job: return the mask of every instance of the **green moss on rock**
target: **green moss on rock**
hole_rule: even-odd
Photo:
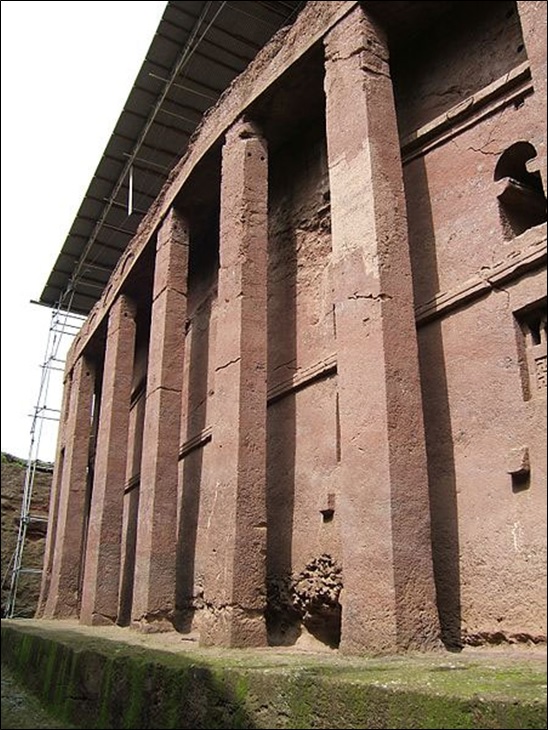
[[[18,676],[59,718],[85,728],[469,728],[546,728],[545,670],[516,663],[505,667],[445,663],[438,658],[404,657],[355,661],[288,656],[272,660],[265,652],[209,654],[197,650],[176,653],[127,644],[74,631],[45,629],[39,622],[2,622],[2,658]]]

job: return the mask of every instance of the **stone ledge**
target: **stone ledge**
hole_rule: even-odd
[[[453,137],[471,126],[478,124],[481,120],[508,105],[522,99],[533,92],[529,62],[525,61],[502,77],[455,105],[447,111],[408,135],[401,140],[402,159],[404,165],[425,154],[435,147],[446,142]]]
[[[284,397],[304,388],[313,383],[336,374],[337,370],[337,355],[334,353],[308,367],[299,369],[289,378],[269,388],[267,396],[268,406],[276,402]]]
[[[255,650],[224,650],[199,648],[180,633],[151,637],[117,627],[89,629],[71,621],[2,621],[2,662],[60,718],[86,728],[481,728],[546,728],[546,648],[491,650],[464,650],[460,655],[440,652],[387,657],[342,657],[336,652],[314,653],[278,648]]]
[[[546,223],[525,232],[519,239],[522,243],[521,248],[512,250],[504,259],[489,266],[484,266],[482,270],[463,283],[447,291],[440,292],[432,299],[415,307],[415,312],[417,328],[427,324],[433,320],[438,319],[464,306],[486,294],[499,288],[501,284],[511,281],[530,271],[539,269],[546,264],[547,248]]]
[[[183,459],[195,450],[204,446],[212,440],[212,427],[208,426],[201,431],[196,435],[188,440],[180,446],[179,451],[178,460]]]

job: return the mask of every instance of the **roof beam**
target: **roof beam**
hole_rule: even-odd
[[[223,89],[219,89],[204,82],[196,80],[193,76],[189,74],[185,74],[184,78],[187,82],[192,83],[199,87],[202,91],[204,89],[208,92],[217,100],[223,92]],[[167,79],[159,76],[155,76],[154,72],[149,72],[149,76],[155,77],[159,80],[167,82]],[[181,85],[174,81],[172,85]],[[186,90],[192,91],[196,91],[190,88]]]
[[[189,39],[176,63],[170,77],[170,82],[173,81],[190,58],[205,34],[224,6],[224,1],[201,36],[197,38],[201,26],[207,15],[212,3],[208,1],[191,33]],[[116,197],[131,166],[136,162],[141,143],[145,138],[157,115],[158,111],[166,98],[170,88],[169,82],[159,97],[140,134],[133,151],[130,155],[113,189],[112,200]],[[73,273],[72,280],[76,279],[94,242],[109,211],[112,204],[108,204],[97,222],[77,264]]]
[[[164,166],[158,164],[140,157],[133,157],[133,163],[141,163],[144,165],[151,165],[164,171],[164,173],[159,173],[152,169],[147,169],[148,172],[162,178],[166,179],[169,172],[169,169]],[[109,159],[122,164],[122,159],[110,153],[103,153],[103,159]],[[131,158],[133,156],[129,153],[121,153],[125,157]],[[125,175],[120,175],[121,179],[125,178]],[[118,192],[121,187],[121,184],[118,188]]]
[[[196,51],[194,55],[225,68],[235,74],[239,74],[242,70],[242,66],[233,66],[212,56],[201,51],[200,52]],[[175,40],[159,32],[157,34],[165,41],[177,46],[180,44]],[[212,43],[208,39],[205,43]],[[237,57],[236,54],[231,54],[233,55]],[[249,63],[249,58],[246,62]]]
[[[197,115],[199,119],[197,121],[203,116],[204,111],[191,105],[187,104],[183,104],[180,102],[174,102],[172,103],[176,103],[180,106],[184,108]],[[156,94],[150,90],[146,89],[142,86],[136,85],[135,89],[143,93],[145,93],[155,98]],[[179,84],[173,83],[171,88],[182,88]],[[160,77],[156,76],[155,78],[159,79]],[[149,74],[149,76],[153,76],[153,74]],[[170,101],[174,101],[171,98]]]
[[[111,203],[113,207],[127,209],[127,204],[114,200],[111,201],[109,198],[105,197],[101,198],[87,194],[86,199],[99,203]],[[142,215],[146,214],[147,211],[133,207],[132,212]],[[134,188],[134,195],[139,193],[136,193]]]
[[[232,2],[228,2],[227,5],[232,10],[267,26],[270,28],[278,28],[279,25],[270,21],[260,17],[244,9],[234,5]]]
[[[109,244],[97,240],[93,243],[107,250],[113,251],[120,255],[122,254],[125,249],[120,249],[120,247]],[[71,238],[86,240],[89,240],[88,237],[82,234],[69,234]],[[78,261],[81,257],[76,257]]]
[[[269,11],[274,13],[286,20],[296,13],[299,9],[304,3],[300,2],[295,4],[294,8],[291,3],[281,0],[271,1],[271,2],[259,0],[259,4],[263,7],[267,8]],[[280,7],[284,6],[287,11],[286,13],[280,12]]]
[[[172,86],[196,95],[206,99],[213,102],[217,101],[219,97],[218,93],[214,94],[196,90],[189,86],[175,82],[173,82]],[[168,80],[163,77],[153,73],[149,72],[150,77],[165,83]],[[211,88],[209,87],[204,87],[205,88]]]
[[[133,236],[135,231],[128,230],[118,226],[104,222],[103,227],[110,230],[114,230],[121,233],[126,234]],[[94,222],[96,219],[92,217],[80,215],[79,218],[85,221]]]
[[[145,158],[137,157],[133,157],[133,163],[141,163],[145,166],[147,166],[147,170],[153,174],[161,175],[157,173],[152,169],[148,170],[148,166],[152,166],[160,170],[164,171],[163,176],[166,180],[171,168],[154,162]],[[122,153],[126,157],[130,158],[133,156],[129,153]]]
[[[216,57],[202,51],[198,52],[196,54],[216,63],[220,63],[225,65],[229,68],[233,68],[237,74],[241,69],[243,63],[243,67],[247,66],[254,54],[250,56],[243,55],[232,50],[227,50],[227,48],[215,42],[211,38],[203,39],[202,48],[210,45],[213,49],[221,51],[225,54],[233,57],[240,62],[237,66],[232,67],[224,62],[220,62]],[[159,35],[166,40],[171,43],[178,45],[178,41],[164,33],[160,33]],[[229,33],[225,32],[226,35],[233,40],[237,40],[235,36],[233,36]],[[216,27],[215,32],[218,32],[220,29]]]
[[[160,122],[156,117],[154,124],[176,132],[187,134],[190,138],[190,133],[185,130],[182,130],[181,127],[170,125]],[[125,109],[123,113],[134,116],[142,120],[146,119],[146,116],[135,111],[129,109]]]
[[[92,278],[86,276],[82,276],[77,280],[80,282],[84,282],[89,283],[90,286],[94,286],[95,288],[99,288],[103,289],[107,285],[108,281],[103,281],[98,279]],[[68,276],[73,272],[69,271],[65,271],[60,269],[58,271],[64,275]]]
[[[253,40],[242,35],[229,32],[218,26],[215,26],[215,34],[221,34],[237,41],[250,48],[254,56],[262,48],[261,44],[251,41]],[[187,32],[184,27],[170,20],[164,21],[180,31]],[[173,4],[170,9],[182,13],[186,14],[184,10]]]
[[[179,155],[179,151],[169,150],[159,145],[155,145],[150,142],[144,142],[142,146],[148,148],[154,152],[158,152],[166,155],[172,158]],[[135,141],[131,137],[117,133],[116,136],[125,141],[131,142]]]

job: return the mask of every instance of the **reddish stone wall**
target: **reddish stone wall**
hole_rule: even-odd
[[[428,27],[422,36],[411,34],[408,42],[393,50],[391,64],[398,109],[400,131],[403,138],[437,116],[447,111],[510,71],[526,58],[520,24],[515,2],[506,0],[502,2],[479,2],[471,6],[456,2],[456,7],[444,18],[432,27]]]
[[[542,135],[543,120],[538,117],[528,81],[519,95],[514,86],[502,90],[500,108],[470,107],[469,118],[435,145],[425,141],[426,151],[409,151],[404,167],[415,297],[419,311],[435,298],[454,296],[454,310],[419,328],[423,395],[429,463],[434,554],[439,605],[445,637],[476,642],[545,636],[545,535],[546,485],[545,425],[546,391],[539,388],[528,402],[523,396],[517,312],[545,297],[545,282],[538,273],[495,285],[480,300],[465,303],[471,280],[483,280],[498,265],[520,260],[547,236],[545,225],[510,238],[501,214],[500,183],[495,182],[495,168],[503,152],[516,142],[534,140]],[[526,59],[514,3],[495,3],[479,25],[453,30],[458,45],[448,41],[442,64],[436,49],[425,52],[424,66],[412,64],[396,78],[396,86],[404,90],[397,98],[402,129],[409,132],[413,124],[429,122],[442,111],[449,112],[449,102],[463,102],[464,98]],[[515,450],[528,446],[532,473],[525,489],[513,489],[509,463]],[[412,87],[422,93],[411,96],[409,79],[419,70]],[[451,92],[443,97],[439,92],[444,88]],[[457,62],[453,50],[461,48]]]
[[[514,283],[447,318],[440,324],[427,325],[421,333],[425,403],[429,433],[430,478],[433,492],[434,526],[434,543],[440,547],[439,562],[440,574],[450,566],[458,566],[453,578],[460,593],[460,617],[463,636],[470,641],[536,638],[545,635],[546,596],[545,531],[546,497],[546,449],[545,394],[540,391],[528,402],[523,401],[513,310],[544,295],[545,282],[538,276]],[[522,447],[529,448],[531,470],[530,479],[521,486],[514,484],[510,474],[512,451]],[[442,341],[443,359],[436,355]]]
[[[121,548],[119,623],[130,623],[139,520],[154,520],[144,551],[163,545],[149,565],[168,587],[161,607],[142,579],[139,618],[173,619],[179,631],[203,630],[207,642],[246,643],[251,623],[261,623],[264,591],[269,642],[291,644],[308,632],[328,645],[338,646],[347,565],[347,619],[349,651],[408,646],[422,615],[435,614],[430,557],[426,544],[430,537],[414,326],[398,145],[386,146],[386,135],[397,136],[382,35],[369,20],[360,25],[355,3],[311,3],[295,27],[280,36],[233,86],[211,114],[131,246],[136,260],[122,277],[123,264],[72,353],[75,359],[120,286],[136,308],[136,344],[129,418]],[[419,24],[407,37],[387,15],[401,141],[426,440],[435,590],[445,643],[536,640],[545,635],[546,332],[539,304],[547,290],[541,273],[546,242],[540,187],[524,202],[520,191],[534,173],[525,163],[500,171],[500,157],[516,143],[540,145],[545,127],[528,65],[515,2],[488,2],[463,11],[459,3],[432,25]],[[160,333],[167,321],[176,352],[184,352],[182,388],[171,388],[170,366],[161,367],[163,388],[181,401],[177,504],[174,492],[174,442],[167,460],[159,442],[142,445],[147,401],[139,388],[146,378],[151,318],[153,231],[160,223],[159,209],[177,199],[176,226],[189,233],[188,292],[181,261],[173,269],[186,302],[186,322],[165,308],[152,315]],[[149,512],[138,513],[142,463],[148,460],[167,487],[157,492],[153,475],[146,484]],[[265,272],[261,239],[268,248],[267,402],[263,399],[264,327],[264,307]],[[262,434],[266,409],[266,521],[262,520],[264,479]],[[266,527],[266,586],[262,586],[262,546],[250,561],[247,551],[262,545]],[[324,93],[322,22],[324,16],[329,71]],[[336,101],[352,99],[355,83],[361,117]],[[177,531],[173,565],[167,564],[175,511]],[[176,231],[161,226],[168,246],[178,246]],[[242,364],[244,349],[247,362],[258,363],[249,382]],[[266,156],[268,160],[268,237],[265,232]],[[239,305],[244,288],[259,310]],[[222,164],[218,140],[229,126]],[[255,126],[235,118],[247,107]],[[175,574],[174,606],[169,599],[169,575]],[[152,422],[167,428],[158,405]],[[164,499],[169,535],[161,533]],[[242,201],[241,218],[232,214],[235,199]],[[160,336],[156,345],[167,358],[169,348]],[[345,399],[341,436],[340,387]],[[360,607],[371,596],[367,621]],[[365,260],[371,279],[360,276]],[[365,338],[374,323],[376,338]]]
[[[3,618],[10,593],[14,553],[16,548],[26,471],[25,461],[2,452],[1,465],[2,495],[1,506],[1,549],[2,583],[1,602]],[[49,507],[49,497],[52,479],[51,465],[42,465],[36,470],[30,516],[43,518],[39,521],[31,520],[27,528],[24,550],[21,565],[22,569],[41,570],[44,556],[46,525]],[[15,603],[15,617],[31,618],[36,610],[40,588],[40,573],[20,572]]]
[[[215,503],[216,483],[212,459],[210,436],[204,435],[208,428],[211,435],[214,388],[214,351],[215,346],[218,248],[218,241],[210,244],[211,258],[198,260],[194,269],[192,253],[189,286],[189,299],[182,400],[181,445],[188,444],[188,452],[179,462],[179,506],[178,519],[179,533],[177,551],[176,606],[179,626],[184,629],[190,628],[194,609],[202,609],[209,598],[208,591],[216,572],[216,555],[209,545],[209,527]],[[192,627],[200,628],[199,613]]]
[[[506,241],[497,195],[501,192],[494,179],[496,165],[503,152],[516,142],[531,139],[536,134],[540,121],[532,111],[529,96],[516,106],[512,102],[486,119],[479,119],[468,128],[426,154],[410,161],[404,167],[416,306],[420,306],[438,294],[460,286],[485,267],[489,267],[507,258],[512,251],[521,247],[518,240]]]
[[[268,413],[268,487],[267,491],[268,531],[267,568],[271,585],[298,575],[310,562],[324,554],[341,564],[339,515],[336,511],[326,522],[320,511],[327,508],[328,500],[335,505],[337,489],[337,379],[334,373],[322,379],[303,384],[302,389],[287,392],[289,383],[300,374],[331,358],[336,351],[330,266],[331,250],[329,188],[327,168],[325,133],[321,125],[315,125],[288,142],[272,157],[270,182],[269,285],[269,392],[280,392],[279,398],[270,403]]]

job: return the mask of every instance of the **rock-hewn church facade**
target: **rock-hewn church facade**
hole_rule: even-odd
[[[398,3],[340,1],[302,3],[291,23],[276,33],[210,109],[122,255],[71,348],[67,364],[39,617],[77,617],[85,625],[120,624],[148,631],[173,629],[198,635],[204,645],[234,646],[289,645],[306,635],[350,653],[506,641],[546,639],[546,2]]]

